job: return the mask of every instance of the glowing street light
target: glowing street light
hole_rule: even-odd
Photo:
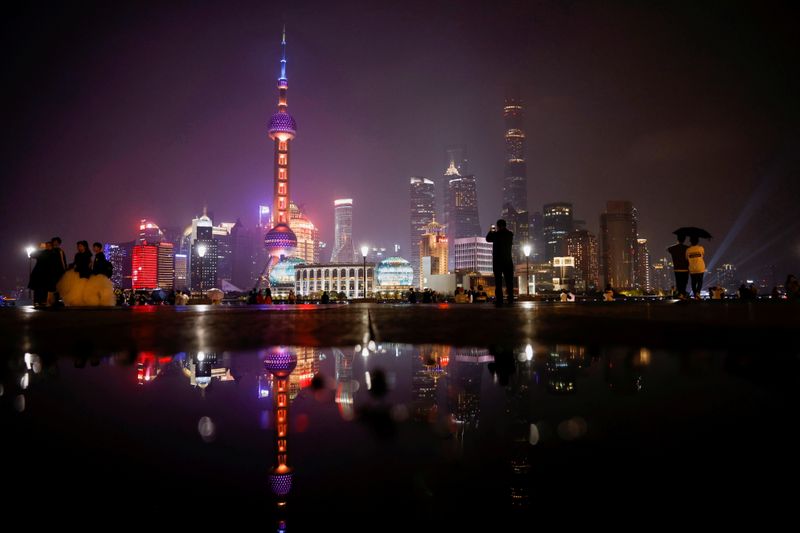
[[[529,244],[525,244],[523,248],[523,252],[526,258],[526,294],[530,296],[530,287],[529,260],[529,256],[532,250],[532,248]]]
[[[35,246],[29,245],[25,248],[29,262],[29,281],[32,271],[32,255],[36,250]],[[29,287],[29,299],[32,299],[32,291]]]
[[[366,300],[367,294],[367,280],[366,261],[367,255],[369,251],[369,247],[363,244],[360,249],[363,259],[363,271],[364,277],[363,292],[363,296]]]

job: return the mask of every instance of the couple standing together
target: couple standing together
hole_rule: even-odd
[[[700,292],[702,288],[704,275],[706,268],[704,260],[704,247],[699,244],[699,238],[696,234],[690,237],[690,246],[685,245],[686,235],[678,234],[677,236],[678,242],[667,249],[672,257],[675,279],[677,296],[681,299],[689,298],[686,289],[686,285],[691,276],[691,288],[694,299],[700,299]]]

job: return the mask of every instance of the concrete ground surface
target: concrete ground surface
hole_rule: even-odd
[[[366,338],[386,342],[486,347],[518,345],[534,341],[586,345],[634,345],[661,348],[798,352],[798,333],[800,329],[800,305],[790,302],[729,302],[641,303],[544,303],[524,302],[498,309],[485,304],[399,304],[353,303],[344,305],[200,306],[147,306],[128,308],[84,308],[35,310],[31,308],[0,309],[0,350],[5,356],[27,352],[48,354],[105,355],[112,352],[145,350],[164,354],[180,351],[205,350],[216,351],[257,349],[272,345],[345,346],[360,344]]]

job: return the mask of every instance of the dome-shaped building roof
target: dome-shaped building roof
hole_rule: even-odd
[[[289,349],[285,347],[278,346],[269,349],[266,354],[264,361],[265,369],[275,376],[281,378],[288,377],[297,365],[298,360],[296,354],[292,353]]]
[[[296,135],[297,126],[294,118],[290,114],[278,112],[272,115],[269,122],[268,129],[269,136],[274,139],[281,133],[288,134],[291,138]]]
[[[288,225],[284,223],[280,223],[273,228],[265,235],[264,241],[265,249],[269,252],[284,250],[288,251],[297,248],[297,237]],[[281,255],[289,255],[287,254],[278,254]]]
[[[270,284],[275,285],[279,285],[294,284],[295,280],[295,267],[305,263],[305,259],[294,257],[287,257],[278,262],[270,271],[269,276]]]
[[[378,288],[399,287],[409,287],[413,285],[413,269],[410,263],[405,259],[398,257],[390,257],[383,260],[377,265],[375,270]]]

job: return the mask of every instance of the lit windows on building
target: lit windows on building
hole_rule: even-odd
[[[325,291],[339,293],[343,293],[347,299],[364,298],[364,268],[363,264],[344,263],[340,264],[332,263],[330,264],[306,265],[298,265],[294,267],[295,275],[295,292],[300,296],[318,298]],[[372,295],[374,288],[374,265],[367,263],[367,294]]]
[[[478,237],[457,238],[453,242],[455,261],[455,269],[482,272],[492,272],[492,243],[487,242],[484,236]]]
[[[134,290],[147,289],[154,289],[158,287],[158,248],[156,245],[142,244],[133,246],[132,261],[132,287]]]

